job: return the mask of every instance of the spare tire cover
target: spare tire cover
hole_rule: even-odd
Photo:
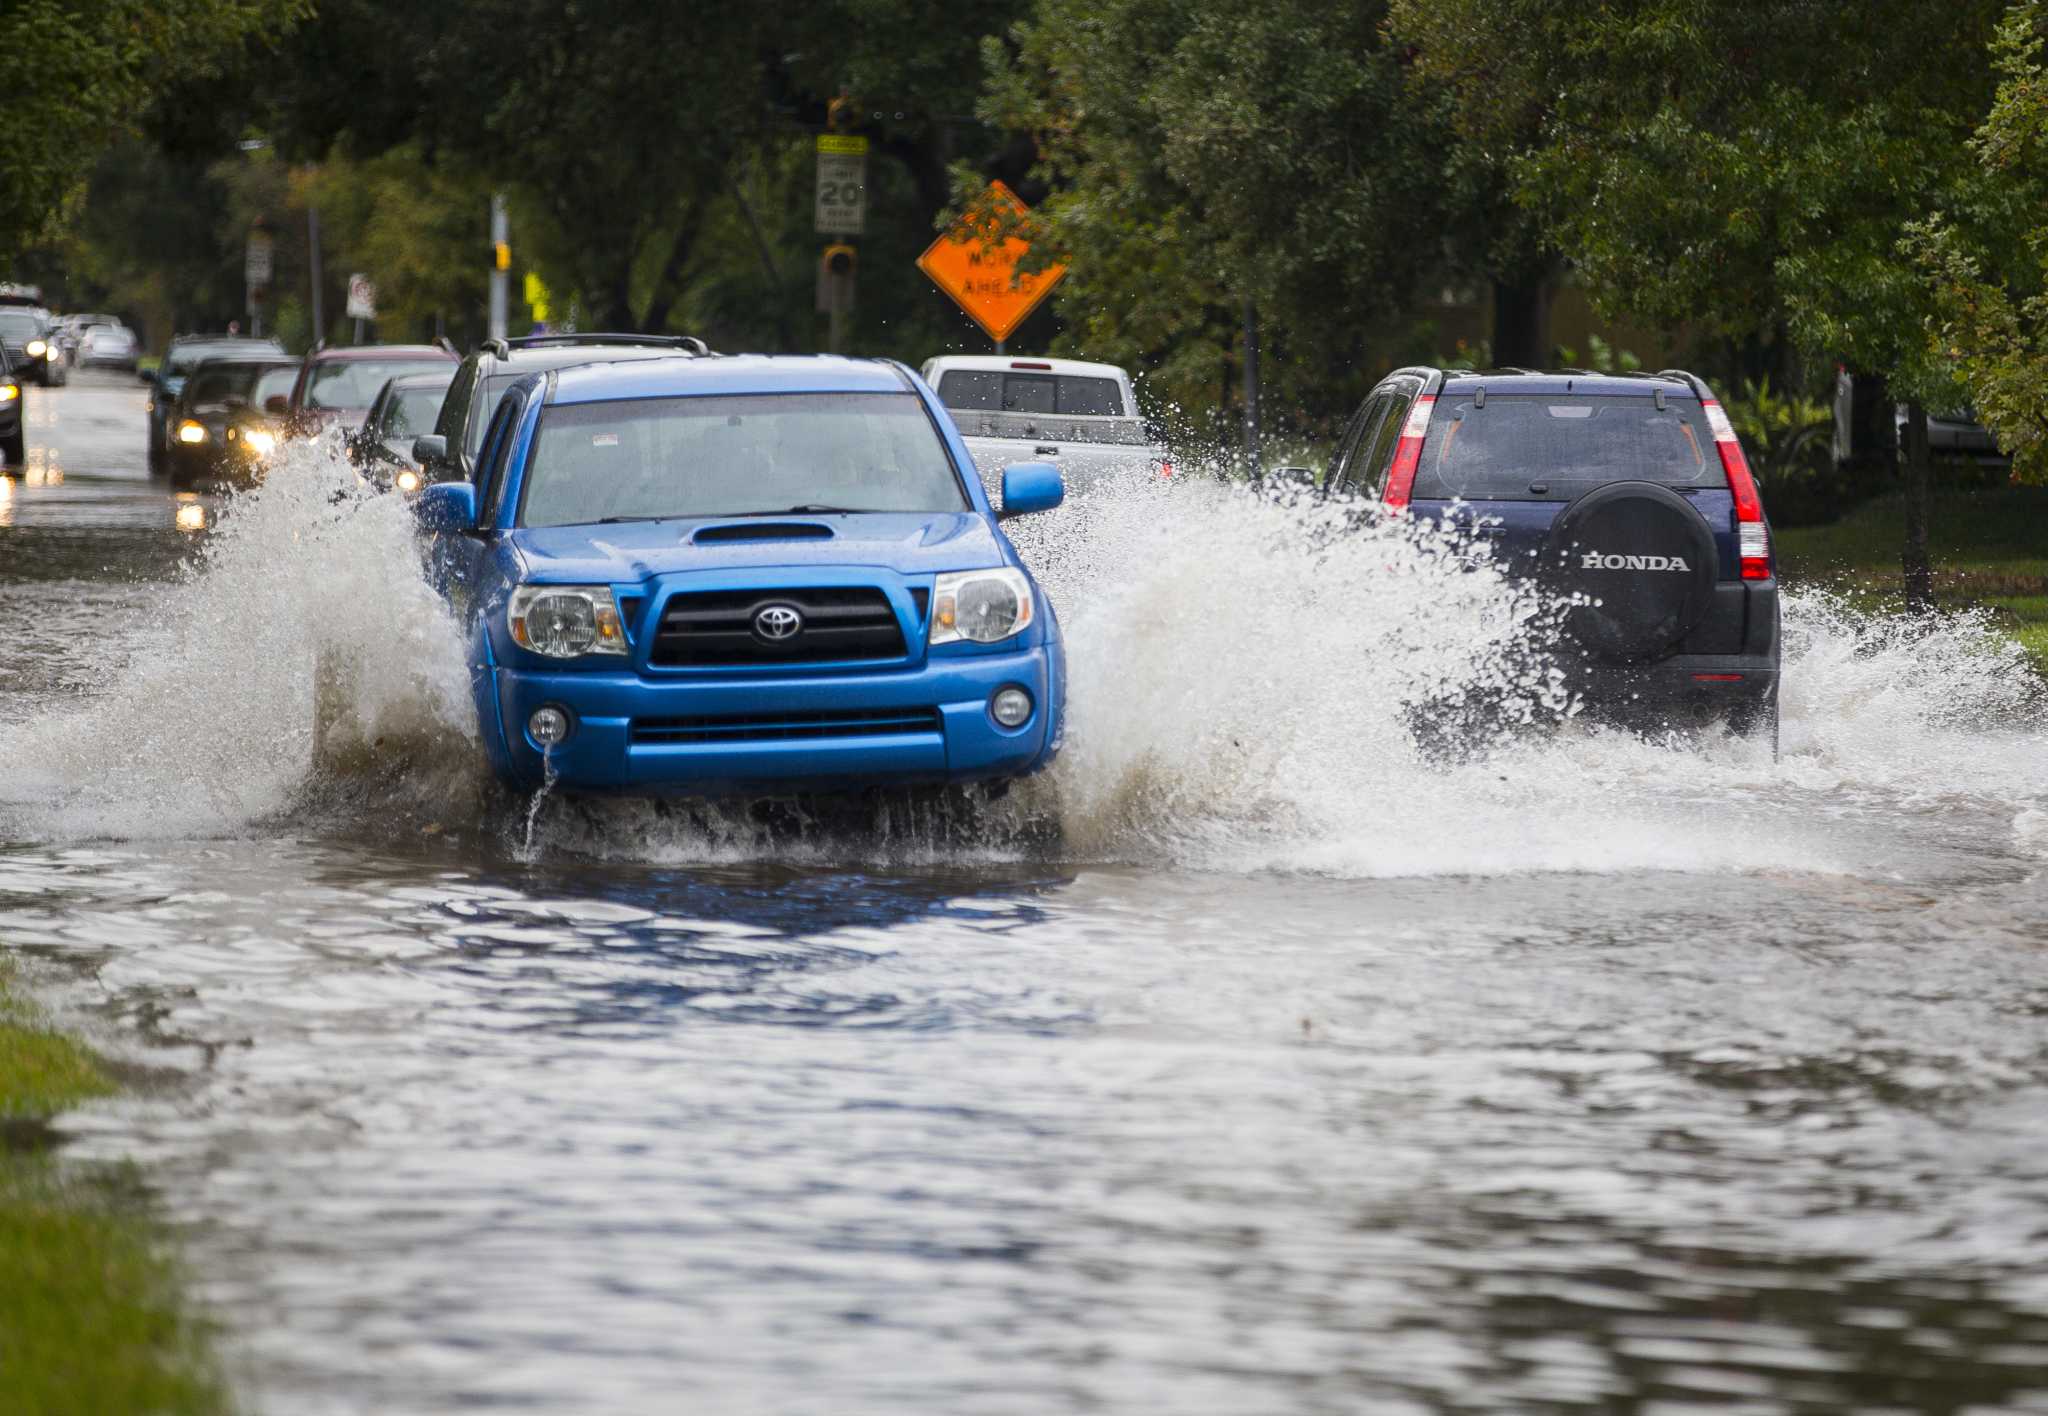
[[[1558,625],[1564,637],[1594,657],[1620,662],[1651,658],[1671,649],[1694,627],[1709,605],[1717,575],[1717,551],[1708,524],[1686,499],[1662,485],[1625,481],[1596,488],[1569,505],[1554,523],[1541,557],[1540,581],[1550,593],[1566,603]]]

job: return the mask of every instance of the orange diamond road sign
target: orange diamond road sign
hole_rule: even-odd
[[[964,220],[935,240],[916,261],[919,267],[997,342],[1004,341],[1045,297],[1066,273],[1066,265],[1056,265],[1037,272],[1019,273],[1016,267],[1029,248],[1028,242],[1013,236],[991,245],[972,221]],[[1001,181],[993,181],[988,192],[992,200],[1022,216],[1030,209]]]

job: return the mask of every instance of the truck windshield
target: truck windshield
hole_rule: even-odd
[[[952,409],[1083,416],[1126,416],[1118,382],[1111,378],[976,370],[951,370],[942,375],[937,390],[943,402]]]
[[[1564,483],[1639,480],[1677,487],[1719,483],[1723,476],[1702,407],[1695,400],[1671,398],[1661,411],[1646,396],[1492,395],[1480,403],[1470,396],[1439,398],[1428,432],[1412,495],[1417,499],[1526,500],[1538,483],[1555,495]]]
[[[557,405],[544,410],[527,465],[520,524],[531,527],[586,524],[612,519],[653,519],[817,512],[925,512],[966,510],[970,504],[944,444],[920,400],[908,393],[699,396]]]
[[[42,331],[42,322],[40,318],[26,311],[0,310],[0,336],[13,340],[26,340],[38,337]]]

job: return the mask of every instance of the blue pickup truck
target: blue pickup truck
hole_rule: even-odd
[[[537,372],[506,391],[483,436],[473,481],[433,484],[417,500],[430,575],[463,623],[482,740],[499,777],[521,789],[550,781],[569,791],[655,795],[819,791],[1009,779],[1044,768],[1059,748],[1065,683],[1063,647],[1051,605],[997,524],[999,519],[1058,506],[1064,493],[1056,467],[1027,462],[1004,469],[1001,508],[992,508],[954,425],[929,386],[894,362],[817,357],[685,356]]]

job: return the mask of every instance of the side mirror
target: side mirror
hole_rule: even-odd
[[[281,417],[288,414],[290,405],[288,396],[281,394],[272,394],[266,398],[263,405],[266,413],[275,416]]]
[[[446,461],[447,455],[447,440],[445,436],[432,434],[418,436],[414,440],[411,450],[413,460],[423,466]]]
[[[997,517],[1003,519],[1049,510],[1060,506],[1064,499],[1064,484],[1061,472],[1055,464],[1047,462],[1030,462],[1006,465],[1002,473],[1002,504]]]
[[[473,529],[477,523],[478,508],[475,484],[465,482],[443,482],[431,484],[421,490],[412,508],[422,528],[437,532],[456,532]]]
[[[145,369],[138,372],[139,381],[147,385],[157,386],[161,383],[158,372],[153,369]]]

